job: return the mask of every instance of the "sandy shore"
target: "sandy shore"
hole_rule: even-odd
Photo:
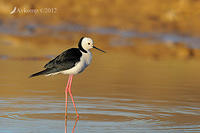
[[[183,34],[187,34],[198,35],[199,31],[199,21],[200,1],[196,0],[161,0],[153,0],[149,1],[145,0],[113,0],[109,1],[105,0],[93,0],[95,1],[86,0],[82,1],[78,0],[73,1],[65,0],[50,1],[48,0],[33,0],[35,1],[25,0],[14,1],[0,0],[0,13],[1,23],[5,19],[9,19],[22,18],[26,21],[38,21],[41,23],[48,23],[57,24],[64,21],[74,23],[92,26],[111,27],[116,27],[122,29],[133,29],[143,31],[151,31],[174,32]],[[19,12],[18,9],[23,10],[36,10],[43,9],[45,8],[50,8],[50,12],[34,13],[27,13]],[[16,6],[17,10],[14,14],[10,15],[10,13],[14,8]],[[54,11],[54,7],[56,10]]]

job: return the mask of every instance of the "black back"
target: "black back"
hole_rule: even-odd
[[[39,72],[35,73],[29,76],[31,77],[29,78],[41,75],[45,75],[58,72],[60,71],[67,70],[73,67],[79,62],[82,55],[82,54],[78,48],[73,48],[69,49],[65,51],[49,62],[44,66],[46,69]]]
[[[64,70],[67,70],[75,66],[76,63],[79,62],[82,55],[82,54],[78,48],[73,48],[69,49],[65,51],[49,62],[43,67],[51,69],[56,69],[56,72]]]

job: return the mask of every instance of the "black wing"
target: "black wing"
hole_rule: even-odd
[[[56,71],[66,70],[71,68],[74,67],[77,62],[79,62],[82,55],[82,54],[78,48],[72,48],[70,49],[69,49],[65,51],[49,62],[44,66],[45,68],[50,69],[48,68],[52,69],[56,69]]]

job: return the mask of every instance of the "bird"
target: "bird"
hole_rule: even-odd
[[[53,59],[48,62],[44,67],[45,69],[39,72],[33,74],[29,76],[31,78],[36,76],[43,75],[47,76],[54,75],[61,73],[61,74],[65,74],[69,75],[67,84],[65,90],[65,105],[66,107],[65,114],[67,118],[67,102],[68,92],[70,96],[76,113],[77,118],[79,118],[79,115],[73,98],[71,90],[71,87],[73,76],[78,74],[84,71],[91,62],[92,60],[92,54],[90,50],[91,49],[93,48],[98,50],[104,53],[106,53],[105,51],[98,48],[94,46],[93,41],[91,38],[87,37],[81,37],[78,43],[78,47],[76,48],[72,48],[68,49],[57,56]]]

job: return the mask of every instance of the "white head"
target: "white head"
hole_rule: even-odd
[[[93,40],[91,38],[85,37],[84,37],[81,42],[81,44],[84,50],[86,50],[86,51],[92,48],[93,48]]]
[[[93,45],[93,40],[91,38],[87,37],[82,37],[79,42],[78,46],[81,51],[87,53],[87,52],[89,49],[94,48],[100,50],[100,51],[104,52],[104,51],[97,48]]]

